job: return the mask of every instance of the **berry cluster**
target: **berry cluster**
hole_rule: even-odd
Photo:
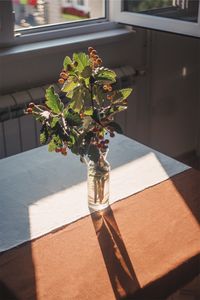
[[[67,148],[65,145],[64,147],[58,148],[55,149],[56,154],[57,153],[60,153],[65,156],[67,155]]]
[[[127,108],[127,98],[133,90],[129,88],[117,90],[116,85],[112,85],[116,82],[116,73],[102,65],[102,60],[93,47],[89,47],[88,50],[89,55],[85,53],[74,53],[72,58],[66,56],[63,63],[63,68],[60,73],[58,82],[62,85],[61,90],[66,95],[65,104],[64,104],[52,85],[47,89],[45,96],[45,105],[30,103],[26,111],[27,114],[32,114],[42,125],[40,135],[40,142],[44,144],[48,143],[48,150],[56,152],[66,156],[69,148],[73,154],[80,155],[81,162],[86,155],[92,160],[97,162],[102,155],[106,152],[109,144],[109,138],[115,137],[115,132],[122,133],[122,130],[119,124],[115,122],[114,117],[115,114]]]
[[[67,71],[63,69],[61,73],[60,74],[60,78],[58,79],[58,83],[63,84],[64,84],[64,82],[68,79],[69,75]]]
[[[88,49],[89,55],[92,65],[92,69],[94,69],[102,65],[102,60],[97,53],[97,52],[93,47],[89,47]]]

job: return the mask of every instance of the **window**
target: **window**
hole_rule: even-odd
[[[104,0],[41,0],[12,0],[13,6],[15,13],[15,28],[16,30],[20,29],[46,25],[77,21],[81,21],[89,19],[100,18],[105,18],[105,9]]]
[[[200,9],[199,0],[115,0],[112,8],[113,12],[113,19],[119,22],[163,31],[167,31],[171,32],[200,37]]]
[[[34,33],[32,36],[32,42],[36,38],[36,34],[41,37],[41,33],[52,31],[57,31],[57,37],[59,37],[59,31],[71,27],[75,27],[80,25],[86,25],[92,22],[106,21],[106,0],[0,0],[0,44],[1,46],[18,43],[23,40],[24,37]],[[51,38],[55,38],[55,33],[51,33]]]

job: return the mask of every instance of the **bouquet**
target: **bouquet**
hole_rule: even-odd
[[[127,109],[128,102],[127,99],[132,92],[132,88],[117,89],[116,78],[117,77],[115,72],[103,66],[103,62],[94,48],[88,47],[88,53],[74,53],[72,58],[66,56],[63,63],[63,67],[59,77],[60,92],[57,93],[53,85],[47,88],[45,96],[45,105],[40,104],[30,103],[25,113],[33,115],[41,124],[40,139],[41,144],[48,144],[48,149],[50,152],[54,151],[66,156],[69,150],[73,153],[80,156],[81,163],[87,158],[94,162],[98,162],[99,158],[107,151],[109,143],[109,139],[115,137],[115,132],[122,133],[122,129],[118,123],[113,120],[116,114]]]

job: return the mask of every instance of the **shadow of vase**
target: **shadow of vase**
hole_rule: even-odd
[[[112,210],[109,206],[108,208],[102,211],[92,213],[91,216],[98,240],[103,257],[115,297],[118,299],[129,297],[135,293],[140,287],[130,259],[121,235],[116,221]]]

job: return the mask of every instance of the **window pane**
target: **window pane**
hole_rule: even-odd
[[[123,11],[125,11],[145,14],[175,19],[178,19],[191,22],[197,22],[198,18],[199,0],[123,0],[122,5]]]
[[[105,18],[105,0],[12,0],[13,4],[13,8],[15,12],[15,29],[29,28],[37,26],[52,24],[56,24],[66,22],[80,21],[89,19],[100,18]]]

